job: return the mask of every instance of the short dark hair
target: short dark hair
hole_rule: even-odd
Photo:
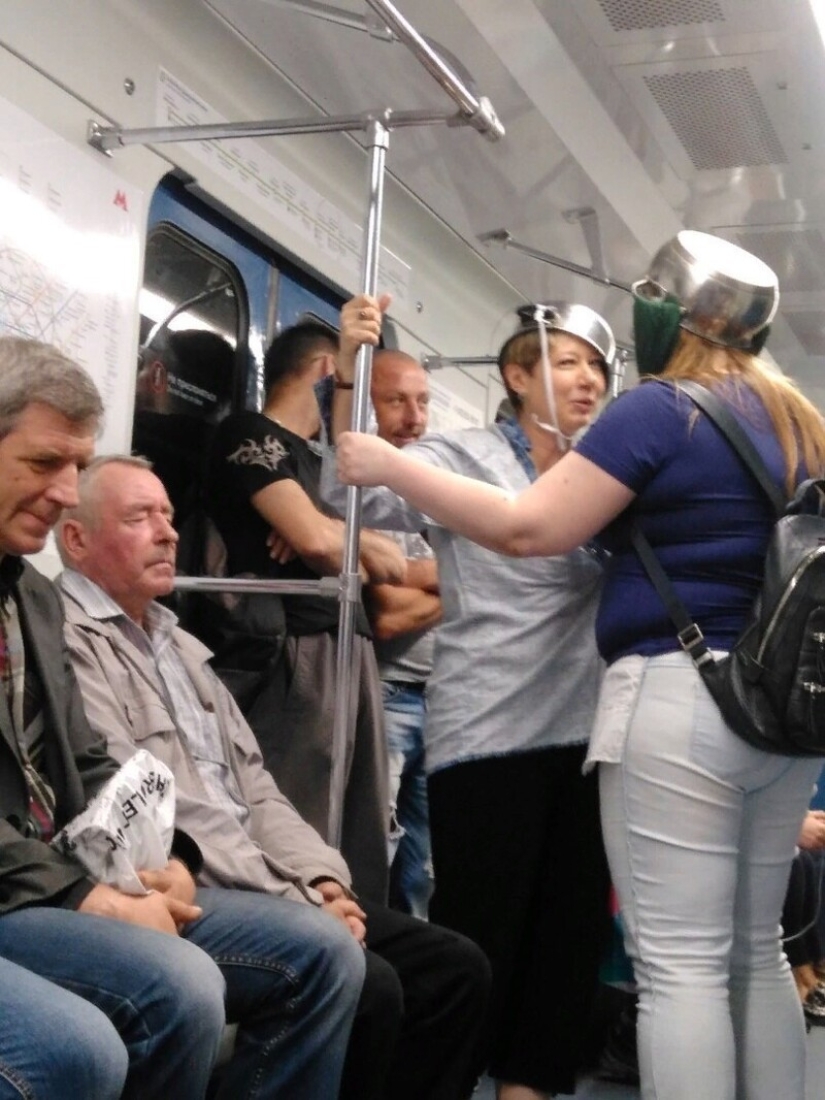
[[[264,390],[267,398],[272,390],[287,380],[298,376],[302,373],[309,357],[316,354],[318,350],[336,352],[338,348],[338,336],[333,330],[318,322],[303,322],[286,329],[273,340],[266,352],[264,360]]]

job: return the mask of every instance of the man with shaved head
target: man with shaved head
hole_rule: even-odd
[[[403,911],[426,919],[433,883],[428,818],[426,775],[424,769],[424,727],[426,716],[426,683],[432,669],[434,628],[441,618],[437,568],[431,548],[421,534],[405,532],[383,532],[398,541],[408,561],[405,585],[370,585],[365,594],[374,636],[382,687],[389,765],[391,820],[390,851],[390,904]],[[385,349],[374,352],[371,382],[371,395],[379,435],[398,448],[415,441],[426,431],[429,411],[429,383],[427,373],[413,357],[401,351]]]

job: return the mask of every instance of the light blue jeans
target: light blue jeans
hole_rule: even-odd
[[[392,907],[426,920],[433,888],[433,874],[430,841],[426,775],[424,768],[424,725],[426,718],[426,697],[424,692],[397,682],[381,681],[385,720],[386,738],[388,754],[391,822],[389,841],[390,883],[390,903]]]
[[[40,977],[40,989],[25,980],[6,989],[6,972],[2,973],[0,992],[3,1044],[11,1040],[12,1008],[18,993],[36,1004],[43,999],[42,986],[50,992],[39,1029],[26,1035],[18,1036],[16,1049],[2,1053],[34,1085],[39,1071],[50,1081],[65,1056],[69,1067],[91,1050],[96,1061],[76,1077],[65,1076],[55,1091],[13,1091],[20,1083],[5,1081],[12,1091],[0,1090],[1,1097],[59,1097],[64,1100],[105,1100],[120,1093],[128,1055],[128,1074],[122,1096],[134,1100],[202,1100],[224,1028],[224,982],[216,965],[201,950],[179,938],[112,919],[45,907],[30,907],[0,916],[0,956]],[[114,1076],[107,1084],[98,1079],[106,1075],[110,1064]]]
[[[629,722],[622,762],[598,764],[604,839],[640,993],[638,1043],[643,1100],[805,1100],[805,1034],[800,1002],[780,942],[780,918],[797,836],[822,761],[768,755],[748,745],[727,728],[687,655],[671,654],[647,660]]]
[[[124,1097],[143,1100],[202,1100],[226,1020],[239,1024],[233,1057],[223,1070],[217,1096],[223,1100],[336,1100],[350,1032],[365,973],[364,951],[344,924],[314,906],[248,891],[203,888],[196,895],[204,916],[186,926],[180,938],[109,919],[66,910],[35,907],[0,916],[0,957],[10,958],[96,1005],[111,1020],[129,1055],[129,1073]],[[108,1100],[109,1094],[67,1088],[51,1094],[69,1100]],[[0,986],[0,1018],[7,1019]],[[101,1028],[102,1045],[112,1036]]]
[[[239,1024],[233,1057],[223,1072],[217,1096],[221,1100],[337,1100],[350,1031],[365,975],[364,951],[344,923],[311,905],[251,891],[199,888],[195,902],[203,908],[203,917],[187,926],[182,934],[205,951],[218,965],[226,982],[226,1020]]]
[[[8,960],[0,958],[0,1100],[32,1100],[59,1097],[69,1100],[119,1100],[129,1066],[126,1048],[108,1017],[92,1004]]]

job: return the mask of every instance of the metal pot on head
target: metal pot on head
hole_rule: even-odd
[[[682,309],[680,327],[720,345],[752,351],[762,346],[753,340],[773,319],[779,304],[778,280],[771,268],[755,256],[731,242],[707,233],[693,230],[683,230],[661,247],[652,260],[646,277],[633,284],[633,295],[649,301],[669,301],[677,303]]]

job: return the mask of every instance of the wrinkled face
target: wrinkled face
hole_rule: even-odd
[[[93,458],[96,423],[74,423],[51,407],[34,402],[23,410],[13,430],[0,441],[0,552],[21,555],[36,553],[43,548],[49,532],[59,519],[64,508],[76,505],[78,472]]]
[[[401,447],[419,438],[427,429],[429,405],[429,389],[427,372],[413,359],[405,355],[383,351],[375,357],[371,382],[371,396],[376,416],[379,436],[397,447]]]
[[[91,524],[68,521],[64,538],[76,568],[98,584],[137,622],[141,622],[148,602],[172,591],[178,537],[172,525],[172,508],[162,482],[149,470],[114,463],[101,468],[90,488],[94,509]]]
[[[591,345],[577,337],[556,331],[549,340],[551,371],[559,428],[566,436],[571,436],[589,424],[598,409],[606,389],[602,357]],[[523,414],[534,415],[546,422],[550,416],[540,360],[528,371],[518,366],[510,384],[523,396]]]

